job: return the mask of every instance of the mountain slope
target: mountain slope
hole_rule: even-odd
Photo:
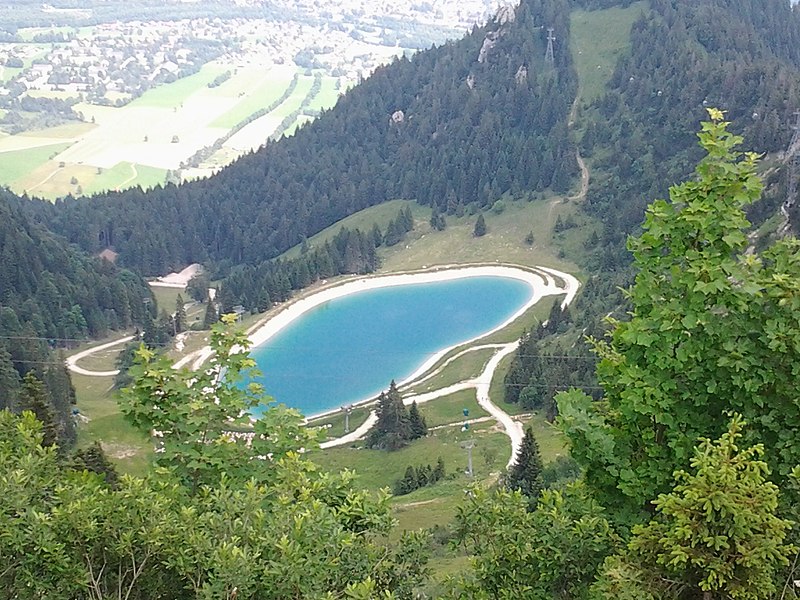
[[[579,104],[580,149],[591,165],[592,179],[583,209],[603,225],[588,243],[590,268],[614,272],[628,265],[625,237],[639,225],[647,201],[666,194],[669,184],[685,177],[697,158],[694,132],[707,104],[728,110],[735,131],[743,132],[754,149],[774,153],[785,147],[790,131],[786,125],[800,91],[800,20],[783,0],[655,0],[633,4],[630,0],[524,0],[516,10],[503,9],[492,22],[461,40],[388,65],[341,99],[337,106],[291,139],[282,140],[244,158],[209,180],[144,193],[136,191],[57,203],[24,203],[23,208],[90,253],[108,246],[120,252],[120,262],[144,274],[156,274],[194,261],[212,263],[223,276],[239,263],[256,267],[351,213],[393,198],[409,198],[452,214],[486,207],[505,194],[523,198],[547,189],[565,193],[573,183],[577,170],[568,112],[579,86],[568,48],[586,46],[586,40],[570,40],[570,14],[578,8],[589,21],[623,6],[642,11],[632,27],[608,28],[610,48],[621,55],[608,82],[584,82],[590,102]],[[554,64],[545,61],[546,29],[552,25],[557,40]],[[783,190],[778,179],[759,211],[769,214]]]
[[[800,63],[798,59],[800,16],[781,0],[655,0],[631,30],[631,52],[620,58],[605,94],[590,104],[584,112],[583,152],[592,158],[594,172],[587,210],[604,222],[597,267],[611,270],[629,262],[623,239],[640,223],[645,205],[655,197],[665,197],[668,186],[683,179],[699,157],[695,134],[697,123],[706,117],[705,106],[714,106],[725,110],[735,132],[744,134],[747,147],[759,152],[774,153],[785,149],[791,135],[792,114],[800,105]]]
[[[149,289],[140,277],[128,271],[121,271],[107,261],[86,256],[25,216],[9,192],[0,190],[0,408],[17,408],[24,374],[32,371],[43,382],[45,395],[64,434],[62,442],[69,443],[75,439],[70,405],[74,400],[74,394],[62,358],[51,348],[75,345],[80,340],[105,334],[109,329],[119,329],[143,322],[146,309],[143,298],[152,298]]]
[[[42,215],[53,229],[92,253],[109,243],[120,255],[120,262],[147,275],[194,261],[255,264],[275,256],[336,221],[360,209],[394,198],[410,198],[454,212],[471,203],[486,207],[503,194],[550,188],[566,192],[577,169],[566,121],[576,85],[569,52],[557,52],[554,65],[545,62],[546,26],[553,26],[558,39],[568,39],[568,0],[525,0],[516,11],[503,10],[494,21],[457,42],[398,61],[382,69],[340,100],[336,107],[293,136],[239,160],[212,179],[144,194],[138,191],[59,203],[54,207],[38,204]]]
[[[591,165],[592,175],[584,211],[602,223],[588,239],[588,270],[594,274],[567,315],[557,315],[560,321],[527,337],[506,378],[506,400],[555,414],[554,393],[575,385],[596,393],[591,356],[583,341],[585,335],[603,336],[602,316],[613,315],[625,319],[624,301],[618,290],[632,284],[626,238],[641,222],[644,207],[655,198],[667,196],[669,184],[685,179],[699,155],[695,134],[698,122],[707,118],[705,106],[718,106],[728,111],[734,129],[745,134],[745,148],[777,155],[788,144],[793,111],[798,108],[800,75],[795,41],[800,29],[800,22],[785,2],[756,2],[749,0],[657,0],[650,3],[637,2],[624,9],[591,3],[592,10],[573,11],[573,33],[582,37],[571,40],[576,55],[581,93],[578,125],[582,130],[581,151]],[[785,195],[785,169],[768,171],[770,185],[762,200],[749,210],[757,223],[776,213]],[[612,52],[619,54],[611,73],[609,59]],[[631,9],[639,15],[633,24]]]

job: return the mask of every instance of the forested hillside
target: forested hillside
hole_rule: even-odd
[[[704,118],[706,105],[725,109],[735,131],[744,134],[756,152],[772,153],[784,150],[790,141],[793,113],[800,105],[800,19],[785,0],[651,0],[650,8],[631,30],[631,52],[619,60],[606,94],[597,100],[584,115],[585,131],[580,145],[584,153],[592,158],[593,178],[586,209],[604,223],[595,266],[609,271],[629,263],[623,240],[642,220],[643,210],[649,199],[666,196],[667,187],[684,178],[699,157],[694,134],[696,123]],[[776,210],[782,200],[783,184],[780,189],[770,190],[771,210]]]
[[[630,51],[620,58],[604,93],[582,110],[580,150],[591,166],[592,176],[584,211],[603,224],[590,239],[587,267],[593,275],[580,299],[550,332],[532,332],[523,345],[506,380],[506,400],[530,407],[544,407],[554,415],[554,394],[573,385],[594,385],[591,371],[591,354],[583,341],[583,335],[599,335],[601,318],[618,310],[623,301],[617,286],[627,287],[632,281],[626,238],[637,231],[647,205],[652,199],[667,196],[669,186],[683,180],[701,155],[696,143],[696,124],[705,117],[707,105],[724,109],[734,131],[743,133],[754,152],[779,153],[787,147],[792,134],[793,112],[800,108],[800,18],[783,0],[652,0],[630,31]],[[756,224],[777,212],[786,195],[786,171],[770,171],[763,198],[747,209]],[[580,335],[567,336],[569,347],[551,333],[562,333],[571,325]],[[590,3],[594,7],[621,3]]]
[[[27,205],[54,230],[91,253],[110,247],[120,253],[120,263],[144,275],[158,274],[192,262],[214,263],[223,275],[236,264],[258,265],[349,214],[392,198],[410,198],[453,215],[469,207],[486,207],[505,194],[523,197],[547,189],[563,193],[572,187],[577,170],[567,116],[579,86],[568,48],[570,10],[631,4],[606,0],[524,0],[516,11],[505,10],[491,23],[463,39],[384,67],[340,100],[337,106],[294,136],[249,155],[211,179],[144,193],[135,190],[88,199]],[[747,0],[653,0],[630,32],[630,51],[620,59],[606,93],[578,113],[581,152],[591,160],[592,176],[586,211],[604,223],[590,266],[612,272],[628,263],[623,240],[641,222],[646,198],[665,195],[668,185],[684,177],[697,157],[692,132],[706,104],[727,109],[736,131],[745,133],[758,151],[775,152],[785,148],[791,133],[788,127],[800,87],[799,20],[786,2]],[[554,64],[545,61],[546,28],[552,26],[557,40]],[[785,184],[778,179],[771,202],[764,212],[776,209]]]
[[[190,263],[255,264],[275,256],[336,221],[363,208],[395,198],[410,198],[454,213],[473,203],[484,207],[506,193],[520,194],[532,190],[567,191],[577,170],[574,146],[567,131],[567,116],[578,85],[568,52],[557,52],[554,64],[545,63],[546,27],[553,27],[559,39],[568,39],[568,0],[525,0],[516,12],[504,9],[493,22],[458,41],[383,68],[340,100],[338,105],[292,137],[239,160],[212,179],[146,193],[136,191],[38,206],[39,215],[55,230],[91,253],[110,246],[120,253],[120,263],[148,276]]]
[[[70,404],[74,401],[74,394],[66,371],[54,348],[75,345],[82,340],[103,335],[111,329],[121,329],[143,321],[147,308],[143,299],[151,297],[149,289],[141,278],[132,272],[121,270],[104,260],[86,256],[26,217],[7,191],[0,191],[0,408],[30,407],[32,388],[24,386],[24,376],[30,372],[43,384],[43,402],[52,408],[60,430],[68,442],[74,438]]]

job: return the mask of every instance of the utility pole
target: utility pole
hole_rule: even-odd
[[[344,410],[345,418],[344,433],[347,434],[350,430],[349,425],[349,421],[350,415],[353,409],[352,405],[347,405],[342,407],[343,412]]]
[[[462,443],[461,447],[467,450],[468,465],[466,473],[469,477],[473,477],[474,473],[473,469],[472,450],[475,446],[475,441],[473,438]],[[465,421],[461,429],[462,432],[468,432],[470,428],[469,421],[467,420],[469,415],[469,410],[465,407],[462,411]]]
[[[545,61],[550,63],[554,63],[554,47],[553,43],[556,39],[554,35],[554,28],[551,27],[547,29],[548,33],[547,42],[547,48],[545,57]]]
[[[468,461],[466,474],[470,477],[473,477],[474,473],[473,468],[472,451],[475,446],[475,440],[468,440],[461,445],[467,450],[467,457]]]

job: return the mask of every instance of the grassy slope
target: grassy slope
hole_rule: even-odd
[[[472,234],[477,216],[447,217],[447,228],[442,232],[432,230],[429,225],[430,209],[407,200],[393,200],[361,211],[342,220],[308,239],[308,244],[313,247],[333,238],[343,227],[370,231],[375,223],[383,230],[400,210],[410,206],[415,220],[415,230],[409,233],[405,241],[391,248],[381,248],[382,264],[381,272],[392,272],[424,268],[434,265],[502,262],[530,266],[543,265],[575,273],[579,270],[573,262],[557,256],[561,240],[553,237],[552,228],[558,216],[564,217],[575,212],[575,208],[555,197],[532,201],[505,201],[505,211],[499,214],[492,211],[484,213],[488,234],[476,239]],[[299,257],[300,248],[296,247],[284,253],[283,258]],[[530,231],[534,234],[534,244],[529,246],[523,242]]]
[[[117,189],[121,187],[131,187],[138,186],[145,190],[164,183],[166,175],[166,170],[153,167],[125,162],[120,162],[112,168],[104,170],[93,178],[91,182],[83,185],[84,194],[89,195],[103,191]]]
[[[604,94],[605,86],[613,72],[619,56],[630,48],[629,34],[631,27],[647,6],[647,1],[638,1],[624,9],[615,7],[608,9],[592,11],[577,10],[572,12],[570,25],[571,29],[570,47],[580,81],[581,97],[587,103]]]
[[[96,440],[101,441],[106,452],[122,472],[134,474],[143,474],[148,470],[152,455],[151,445],[146,435],[133,428],[123,417],[116,402],[113,387],[113,377],[90,377],[72,374],[71,377],[77,393],[77,404],[82,416],[78,424],[78,446],[84,446]],[[92,356],[79,363],[83,368],[102,370],[111,370],[115,368],[115,359],[121,346]]]
[[[434,231],[426,224],[431,211],[422,208],[423,220],[409,236],[410,244],[399,244],[386,253],[384,268],[389,271],[425,268],[437,264],[456,264],[486,262],[502,262],[530,266],[541,265],[576,272],[578,268],[566,259],[558,258],[558,249],[553,247],[552,227],[559,215],[565,216],[574,212],[574,207],[555,198],[532,201],[505,201],[505,211],[499,214],[492,211],[484,213],[488,233],[482,237],[474,238],[473,231],[477,216],[447,217],[447,229],[443,232]],[[530,247],[523,241],[530,231],[534,234],[534,244]]]
[[[493,431],[493,423],[484,423],[464,433],[459,427],[448,427],[431,432],[428,437],[416,441],[403,449],[393,452],[363,449],[361,444],[351,447],[342,447],[314,453],[311,456],[317,463],[329,470],[336,471],[346,468],[356,471],[358,484],[371,489],[386,487],[391,488],[395,480],[401,477],[409,465],[435,464],[439,456],[443,458],[448,473],[456,473],[460,475],[466,466],[466,452],[460,445],[465,441],[478,436],[481,447],[489,448],[495,452],[495,460],[489,465],[479,459],[480,453],[477,446],[473,453],[473,460],[476,478],[483,479],[502,466],[508,458],[508,439],[503,433]]]
[[[424,218],[425,213],[424,209],[412,201],[402,200],[394,200],[363,210],[347,217],[308,239],[308,243],[311,247],[323,245],[327,241],[333,239],[342,228],[357,229],[364,231],[370,231],[375,223],[384,230],[390,220],[394,219],[400,210],[410,206],[416,220]],[[300,255],[300,246],[296,246],[284,253],[282,257],[287,259],[296,258]]]
[[[436,389],[440,389],[465,380],[477,377],[482,371],[496,350],[488,348],[471,351],[456,358],[440,373],[416,385],[410,386],[410,391],[421,393]]]
[[[419,409],[429,428],[454,424],[458,426],[466,419],[478,419],[489,415],[478,404],[474,390],[463,390],[420,405]],[[463,415],[463,409],[468,410],[468,417]]]

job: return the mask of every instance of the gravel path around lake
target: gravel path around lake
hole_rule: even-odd
[[[574,299],[581,284],[574,276],[551,268],[537,267],[537,272],[510,266],[483,266],[479,267],[456,267],[417,273],[371,277],[349,282],[323,290],[295,302],[261,326],[249,337],[253,347],[262,344],[304,313],[330,300],[361,291],[412,283],[423,283],[478,276],[504,276],[525,280],[534,290],[532,298],[503,324],[477,338],[485,337],[505,327],[546,296],[564,294],[561,308],[566,308]],[[519,340],[505,344],[487,344],[470,347],[451,357],[436,369],[432,369],[453,347],[444,349],[429,359],[408,378],[400,383],[401,387],[427,380],[440,372],[450,362],[465,353],[482,349],[495,349],[496,351],[479,376],[434,391],[406,396],[402,399],[407,406],[415,401],[420,404],[467,389],[474,389],[479,405],[501,425],[511,442],[511,453],[508,466],[513,465],[524,436],[522,424],[491,401],[489,392],[494,373],[503,359],[516,350],[519,344]],[[91,371],[77,366],[77,361],[96,352],[131,341],[134,336],[128,336],[77,353],[65,359],[69,370],[78,374],[99,377],[115,376],[119,371]],[[377,414],[373,409],[363,424],[347,435],[321,443],[323,449],[351,444],[364,437],[377,422]],[[189,354],[173,366],[177,368],[193,361],[192,368],[197,369],[210,355],[210,348],[206,347]],[[476,341],[471,340],[457,345],[459,346]],[[556,278],[563,284],[557,285]],[[543,282],[542,272],[546,274]]]
[[[429,392],[407,396],[402,399],[406,407],[416,401],[418,405],[464,390],[474,389],[478,403],[485,411],[503,427],[504,431],[511,441],[511,454],[507,466],[513,465],[524,435],[522,424],[493,403],[488,395],[494,373],[500,363],[504,358],[517,349],[519,341],[510,343],[501,345],[493,344],[473,347],[475,350],[491,348],[498,350],[487,364],[482,373],[476,379],[471,379]],[[321,448],[330,448],[350,444],[365,436],[377,421],[377,414],[373,409],[365,422],[351,433],[339,438],[322,443]]]
[[[134,339],[134,336],[128,336],[123,338],[106,343],[98,346],[92,347],[77,353],[66,358],[66,365],[71,372],[82,375],[96,377],[112,377],[118,374],[120,370],[104,371],[98,371],[88,370],[78,366],[76,362],[90,355],[118,345],[126,343]]]
[[[519,340],[506,344],[491,344],[474,346],[449,359],[446,364],[465,352],[489,348],[497,350],[478,377],[458,383],[434,391],[403,397],[403,403],[408,406],[415,401],[420,404],[467,389],[474,389],[479,405],[501,425],[511,442],[511,453],[507,464],[508,468],[514,464],[524,436],[523,424],[501,409],[490,400],[489,391],[494,374],[502,360],[517,349],[519,345]],[[574,300],[581,283],[573,276],[554,269],[540,267],[537,269],[549,275],[545,288],[551,284],[555,285],[554,277],[563,281],[563,287],[557,287],[556,293],[564,294],[565,298],[560,305],[565,308]],[[350,433],[337,439],[327,441],[320,445],[323,449],[352,444],[367,434],[377,421],[377,413],[373,410],[363,424]],[[410,378],[402,384],[416,383],[426,380],[442,370],[444,364],[431,373],[427,373],[448,350],[437,355],[433,362],[429,361]],[[490,274],[506,274],[506,271],[496,271]],[[541,285],[541,281],[536,278],[537,285]],[[507,267],[497,267],[497,269],[507,269]],[[534,279],[526,279],[533,284]]]

